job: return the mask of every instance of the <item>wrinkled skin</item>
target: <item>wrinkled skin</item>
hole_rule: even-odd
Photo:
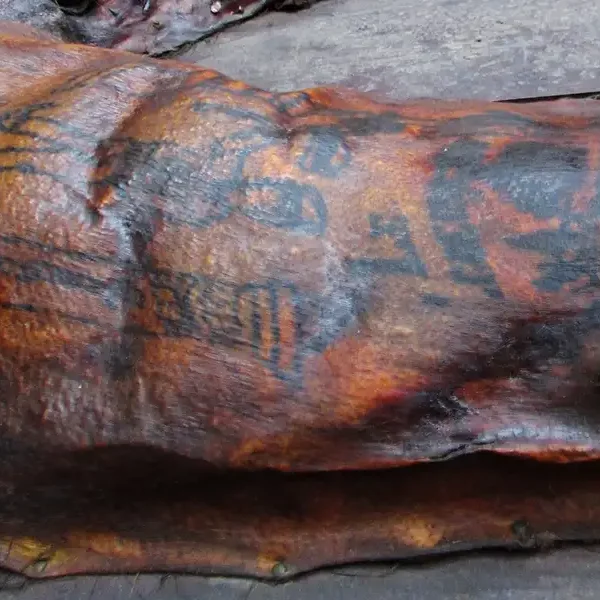
[[[405,466],[484,450],[560,463],[597,458],[600,442],[597,400],[600,323],[598,264],[600,111],[594,101],[522,105],[451,102],[382,103],[355,92],[327,88],[273,95],[194,66],[37,39],[26,29],[2,26],[0,33],[0,420],[3,489],[13,498],[27,480],[39,487],[52,472],[56,478],[47,491],[22,492],[20,497],[70,506],[56,486],[68,472],[125,474],[145,451],[151,460],[191,461],[194,478],[214,468],[232,470],[333,471]],[[389,558],[407,547],[432,548],[459,540],[502,540],[521,511],[550,527],[564,507],[580,506],[581,514],[568,522],[585,528],[600,519],[589,504],[597,478],[587,470],[587,480],[573,478],[550,509],[540,492],[527,506],[516,503],[498,522],[498,481],[487,484],[481,531],[443,527],[430,537],[432,513],[448,507],[422,483],[412,494],[435,504],[391,528],[394,500],[389,498],[380,536],[347,525],[365,508],[349,509],[337,484],[326,516],[305,489],[298,523],[296,508],[275,507],[279,525],[262,525],[241,542],[234,522],[220,528],[211,508],[165,509],[160,536],[175,522],[208,544],[215,531],[230,531],[233,547],[220,538],[212,541],[223,553],[158,549],[149,550],[101,535],[68,537],[80,555],[55,565],[44,544],[21,540],[28,517],[12,515],[10,502],[3,501],[6,564],[26,569],[25,555],[52,574],[88,569],[226,567],[231,571],[269,574],[304,531],[302,515],[320,515],[334,532],[324,557],[303,548],[304,566],[360,558]],[[494,473],[470,468],[444,474],[444,490]],[[96,532],[125,523],[131,536],[131,515],[110,526],[96,514]],[[238,494],[247,508],[258,496],[251,486]],[[66,523],[56,516],[52,523],[64,543]],[[279,540],[268,552],[257,542],[265,538]],[[171,470],[161,462],[155,476],[162,481]],[[91,548],[112,558],[94,562]],[[404,482],[385,487],[403,494]],[[581,485],[580,505],[572,484]],[[469,524],[477,511],[461,516]]]
[[[600,209],[597,172],[599,157],[597,104],[517,105],[434,102],[383,105],[355,92],[322,89],[279,95],[256,90],[211,71],[119,53],[3,37],[0,73],[0,350],[2,437],[22,446],[71,450],[128,444],[159,448],[221,467],[272,468],[296,471],[396,466],[485,448],[559,461],[595,457],[599,448],[597,404],[600,321],[597,238]]]
[[[292,4],[301,8],[305,0],[299,0],[299,5],[293,0],[222,0],[220,10],[216,12],[211,11],[212,0],[97,0],[90,2],[89,10],[77,16],[60,10],[54,0],[0,0],[0,21],[8,21],[17,24],[23,23],[41,30],[66,43],[77,43],[149,54],[160,55],[177,50],[181,46],[207,38],[225,28],[253,17],[262,11]],[[87,0],[65,0],[64,4],[70,4],[76,11],[84,8]]]

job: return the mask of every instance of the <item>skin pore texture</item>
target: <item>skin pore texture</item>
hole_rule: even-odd
[[[347,561],[387,559],[482,546],[543,547],[556,540],[591,539],[600,536],[599,483],[595,460],[599,455],[598,366],[600,359],[600,292],[598,274],[600,111],[596,100],[510,104],[421,100],[399,104],[332,87],[273,95],[193,65],[82,46],[62,45],[23,26],[0,26],[0,564],[38,577],[80,572],[182,570],[287,577],[310,568]]]
[[[0,287],[0,421],[3,437],[23,446],[67,450],[128,444],[164,449],[220,467],[329,470],[394,466],[483,449],[560,461],[597,457],[599,446],[597,401],[600,322],[597,235],[600,212],[598,110],[594,101],[521,105],[456,102],[381,103],[355,92],[325,88],[273,95],[198,67],[114,52],[5,35],[0,38]]]

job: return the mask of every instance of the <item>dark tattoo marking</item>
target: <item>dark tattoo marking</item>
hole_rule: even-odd
[[[298,162],[299,166],[309,172],[332,178],[338,176],[343,169],[349,165],[352,159],[352,154],[349,143],[349,138],[370,136],[382,133],[395,134],[402,132],[406,126],[404,120],[395,113],[372,114],[362,111],[353,112],[329,109],[322,109],[316,114],[331,116],[335,122],[327,125],[313,124],[300,125],[293,130],[293,135],[297,137],[305,136],[307,141],[305,149]]]
[[[588,168],[588,153],[586,148],[561,146],[531,142],[521,142],[508,145],[500,155],[494,165],[492,186],[520,210],[541,219],[556,217],[560,219],[559,227],[509,237],[505,241],[513,247],[536,252],[546,257],[538,266],[540,275],[533,283],[541,292],[558,292],[567,284],[572,292],[579,293],[600,287],[597,235],[597,228],[593,217],[574,213],[572,207],[574,192],[582,188]]]
[[[291,179],[274,180],[268,177],[246,183],[246,193],[258,192],[267,193],[272,192],[276,197],[276,202],[269,204],[247,204],[242,206],[240,210],[243,214],[256,221],[264,224],[297,232],[314,235],[321,235],[325,230],[327,215],[325,202],[319,191],[314,186],[298,183]]]
[[[155,206],[165,221],[202,229],[228,217],[233,209],[229,199],[236,188],[234,182],[225,180],[215,180],[204,175],[201,165],[168,153],[169,146],[158,142],[145,142],[129,139],[116,141],[99,160],[99,167],[103,169],[109,167],[109,173],[102,180],[91,183],[96,193],[102,192],[106,187],[111,187],[121,199],[120,212],[133,213],[127,218],[135,223],[135,211],[131,201],[134,197],[138,206]]]
[[[54,246],[35,240],[24,238],[14,235],[0,233],[0,240],[8,244],[16,246],[23,245],[30,248],[65,256],[79,260],[85,263],[97,264],[98,263],[119,266],[120,264],[117,260],[112,257],[86,253],[81,251]]]
[[[588,154],[587,149],[578,147],[573,148],[557,146],[553,144],[527,141],[507,145],[490,166],[487,178],[492,188],[511,201],[519,211],[529,213],[539,218],[549,218],[557,216],[567,216],[574,191],[581,189],[587,169]]]
[[[149,275],[151,295],[156,303],[156,311],[167,335],[179,337],[184,336],[207,341],[213,345],[250,348],[253,354],[264,362],[277,377],[292,382],[300,379],[303,359],[310,353],[323,351],[328,344],[353,320],[352,306],[336,295],[325,297],[303,294],[292,283],[272,280],[237,285],[200,276],[160,272]],[[287,346],[282,345],[284,333],[288,338]],[[332,310],[340,312],[331,318]],[[284,314],[289,322],[283,324]]]
[[[474,114],[447,120],[437,125],[435,132],[437,136],[465,136],[493,134],[497,134],[499,127],[506,129],[515,128],[521,133],[525,132],[532,133],[544,130],[551,133],[561,129],[553,124],[538,121],[520,114],[504,110],[492,110],[487,113]]]
[[[307,133],[304,151],[298,159],[298,165],[305,171],[332,178],[337,176],[343,168],[349,165],[352,159],[351,150],[336,128],[332,126],[322,126]]]
[[[564,285],[577,283],[584,279],[577,291],[583,291],[598,286],[597,252],[594,246],[595,226],[572,210],[573,194],[582,188],[588,169],[588,150],[584,147],[562,146],[548,142],[521,141],[508,144],[492,159],[485,157],[490,146],[467,135],[463,133],[462,139],[453,142],[435,157],[436,171],[428,198],[429,208],[436,235],[450,261],[452,276],[456,282],[482,285],[490,296],[498,298],[501,294],[487,260],[476,230],[468,221],[467,204],[480,202],[481,194],[473,185],[479,182],[497,192],[501,201],[512,203],[516,209],[540,219],[560,218],[559,228],[508,237],[505,241],[513,247],[538,252],[548,258],[539,265],[540,277],[533,283],[543,292],[558,292]],[[520,127],[529,126],[533,133],[540,130],[552,130],[553,126],[523,118],[517,115],[493,112],[488,115],[477,115],[457,122],[480,128],[486,123],[497,129],[498,125]]]
[[[236,132],[228,136],[228,141],[240,141],[244,136],[250,139],[256,136],[262,136],[266,141],[269,137],[272,142],[266,142],[268,146],[280,145],[283,149],[295,140],[303,144],[305,148],[298,159],[298,166],[306,171],[328,177],[335,177],[351,163],[352,155],[347,138],[369,136],[381,133],[399,133],[405,129],[405,121],[395,112],[380,113],[322,108],[313,108],[311,118],[329,117],[333,122],[324,124],[320,122],[298,124],[290,129],[285,125],[290,118],[286,106],[277,101],[277,96],[261,96],[277,114],[270,118],[255,111],[224,103],[203,100],[195,102],[194,109],[198,112],[206,112],[215,111],[236,120]],[[235,96],[257,96],[250,90],[235,90]],[[247,128],[243,129],[244,121]]]
[[[341,287],[327,296],[303,293],[292,283],[275,280],[239,284],[200,275],[155,269],[149,261],[112,261],[106,257],[54,248],[13,236],[1,236],[2,243],[43,248],[48,259],[56,252],[89,263],[114,264],[118,269],[117,275],[108,281],[77,272],[71,268],[54,266],[47,260],[20,262],[5,256],[0,257],[0,274],[24,283],[45,282],[70,289],[80,289],[103,300],[107,305],[123,313],[125,325],[122,329],[93,317],[85,318],[71,313],[18,302],[3,302],[0,308],[51,316],[92,326],[105,330],[117,330],[122,341],[113,349],[119,354],[107,363],[114,378],[126,376],[135,365],[141,340],[146,337],[192,338],[212,345],[233,348],[247,348],[279,378],[290,383],[300,384],[304,359],[310,354],[321,352],[356,319],[356,307],[352,290]],[[136,323],[136,311],[149,310],[158,320],[158,329]],[[144,252],[141,245],[136,253]]]
[[[20,262],[5,256],[0,256],[0,274],[11,277],[22,283],[45,282],[71,289],[81,289],[91,294],[101,297],[109,308],[115,308],[114,297],[115,288],[118,287],[119,281],[101,279],[66,268],[53,265],[43,260]]]
[[[402,259],[374,258],[359,258],[355,259],[348,259],[346,262],[348,268],[353,275],[371,275],[375,274],[388,275],[415,275],[425,277],[427,272],[416,271],[409,263]]]
[[[189,82],[187,73],[165,71],[172,76],[165,84],[168,92],[185,90],[205,92],[206,99],[198,99],[192,107],[195,112],[216,112],[236,120],[231,130],[224,137],[208,140],[208,148],[185,147],[166,141],[144,142],[115,134],[105,141],[106,131],[92,132],[54,114],[73,91],[91,86],[106,88],[111,94],[120,90],[112,79],[117,73],[145,67],[143,62],[129,61],[123,64],[98,65],[70,77],[49,91],[49,100],[6,110],[0,113],[0,132],[18,135],[36,142],[29,148],[27,143],[0,148],[0,154],[15,156],[15,164],[3,165],[3,170],[14,170],[24,174],[50,177],[73,192],[75,183],[91,186],[94,193],[100,193],[109,185],[126,201],[143,193],[160,208],[166,221],[198,228],[206,228],[236,212],[267,226],[287,229],[305,235],[320,235],[326,230],[327,214],[325,202],[317,188],[309,183],[300,184],[291,179],[266,177],[249,180],[245,173],[248,158],[258,151],[274,147],[286,151],[294,139],[306,147],[297,160],[301,169],[330,177],[335,176],[352,161],[348,138],[403,131],[405,125],[403,118],[391,111],[381,114],[358,110],[340,110],[317,106],[304,94],[282,97],[235,85],[229,80],[217,74],[200,82]],[[96,167],[110,173],[95,181],[73,181],[73,174],[47,172],[35,162],[23,162],[19,155],[28,154],[66,154],[84,166]],[[290,130],[286,124],[291,118],[288,111],[301,111],[302,106],[313,109],[317,122],[301,122]],[[276,202],[236,204],[232,197],[257,192],[274,196]],[[261,114],[260,110],[230,103],[232,98],[258,98],[275,112]],[[216,160],[227,163],[229,173],[221,179],[202,170]],[[131,90],[132,97],[160,104],[160,89],[139,93]],[[39,133],[29,124],[55,128],[57,139]],[[120,126],[117,122],[110,124],[110,129]],[[333,123],[323,123],[323,118],[331,119]]]
[[[469,201],[477,201],[478,192],[471,185],[485,173],[483,158],[487,145],[474,140],[465,139],[453,142],[434,157],[435,172],[427,198],[434,232],[450,264],[450,275],[456,283],[482,286],[487,295],[494,298],[502,297],[502,293],[490,268],[476,228],[468,220],[467,205]]]
[[[270,94],[270,100],[277,111],[283,114],[302,114],[308,110],[312,109],[314,105],[309,95],[304,92],[291,92],[293,93],[274,94]]]
[[[541,292],[558,292],[568,283],[572,292],[582,292],[600,288],[600,264],[598,258],[598,234],[597,227],[593,224],[582,222],[577,224],[572,220],[564,220],[557,230],[543,230],[511,237],[506,240],[508,244],[514,247],[540,253],[547,259],[539,264],[540,277],[533,282]]]
[[[228,179],[215,179],[212,174],[207,174],[194,155],[181,150],[176,157],[166,152],[164,147],[157,143],[144,143],[128,139],[115,156],[103,159],[111,164],[111,173],[95,186],[99,192],[106,184],[116,190],[126,205],[131,196],[150,205],[154,203],[165,221],[201,229],[208,227],[237,213],[264,225],[307,235],[320,235],[325,231],[327,220],[327,211],[324,199],[316,187],[287,178],[275,179],[266,177],[249,180],[243,175],[243,161],[250,151],[240,152],[234,157],[238,164],[234,166]],[[245,196],[244,201],[234,205],[234,194]],[[211,152],[213,157],[221,151],[213,145]]]
[[[447,297],[429,293],[425,293],[422,297],[423,304],[430,306],[440,307],[440,308],[448,306],[452,303],[451,299]]]
[[[403,253],[401,258],[363,257],[355,259],[347,259],[346,264],[352,274],[357,275],[379,274],[384,275],[413,275],[421,277],[427,277],[426,267],[420,258],[411,237],[408,220],[404,215],[399,213],[390,216],[377,213],[368,214],[370,237],[374,239],[389,237],[394,240],[394,246]]]
[[[245,297],[250,301],[251,308],[252,340],[254,355],[260,358],[261,354],[261,348],[265,345],[264,340],[263,327],[267,329],[270,340],[270,346],[265,348],[267,355],[264,359],[268,364],[272,372],[281,378],[285,378],[285,368],[282,368],[281,361],[282,354],[281,339],[280,303],[284,302],[285,296],[293,309],[294,318],[296,318],[295,310],[299,303],[299,296],[297,290],[292,286],[281,286],[270,282],[266,284],[247,284],[240,287],[235,291],[233,301],[234,313],[236,317],[236,325],[241,333],[243,328],[243,324],[240,316],[242,312],[240,307]],[[267,293],[269,305],[266,318],[267,322],[263,324],[264,318],[260,311],[259,296],[261,292]],[[302,357],[296,354],[292,359],[290,366],[291,372],[298,372],[301,366],[300,362]],[[292,323],[293,331],[297,332],[298,324]]]
[[[3,127],[35,141],[30,150],[25,143],[4,150],[20,161],[24,153],[67,154],[80,164],[94,166],[103,176],[97,180],[81,182],[90,185],[93,195],[113,188],[123,201],[115,205],[120,221],[128,226],[132,243],[147,217],[152,213],[165,220],[204,228],[236,212],[256,222],[306,235],[319,235],[325,230],[327,219],[326,203],[315,187],[288,179],[265,178],[249,181],[244,172],[248,157],[256,151],[289,143],[285,133],[267,118],[250,120],[250,128],[244,125],[253,114],[238,112],[234,132],[226,138],[208,140],[208,147],[185,147],[168,141],[144,142],[116,134],[106,143],[103,130],[96,134],[54,115],[51,111],[60,107],[60,98],[53,98],[52,102],[3,115]],[[102,299],[111,307],[118,308],[125,326],[119,331],[121,341],[112,349],[120,356],[106,363],[113,377],[127,376],[135,362],[135,347],[140,338],[151,336],[191,337],[217,345],[235,348],[248,348],[266,364],[276,376],[289,381],[298,381],[305,355],[323,350],[355,318],[351,291],[340,289],[327,297],[302,293],[289,283],[270,281],[240,285],[193,275],[162,272],[139,258],[144,252],[133,249],[127,262],[119,262],[110,258],[50,248],[46,245],[5,235],[2,239],[4,243],[26,244],[47,254],[50,250],[62,252],[78,262],[113,264],[120,270],[107,287],[106,282],[50,262],[29,261],[18,274],[9,258],[2,263],[7,274],[27,283],[38,280],[73,289],[77,288]],[[159,317],[160,328],[153,330],[136,322],[136,312],[145,308]],[[201,167],[218,159],[227,166],[225,178],[215,180],[213,172],[208,177]],[[5,167],[33,175],[47,175],[34,161]],[[41,307],[12,303],[11,309],[57,315]],[[39,136],[30,125],[54,128],[57,138]],[[85,323],[104,329],[115,329],[109,324],[95,321],[90,317]],[[56,181],[68,187],[61,174],[48,173]],[[97,80],[87,77],[70,82],[75,87],[82,82]],[[76,321],[80,318],[65,313],[59,317]],[[241,314],[250,306],[251,319]],[[216,110],[216,105],[204,109]]]
[[[95,319],[79,316],[65,311],[49,310],[38,307],[32,304],[5,302],[0,301],[0,309],[5,310],[13,310],[19,312],[42,314],[50,314],[55,317],[96,327],[102,327],[102,324]]]
[[[38,112],[49,107],[48,102],[14,114],[0,114],[0,125],[6,131],[35,139],[36,144],[30,148],[0,148],[0,154],[39,153],[68,154],[84,164],[91,164],[95,154],[51,138],[41,138],[23,128],[27,122],[40,122],[54,125],[62,133],[81,143],[88,141],[91,147],[97,146],[96,156],[98,168],[110,167],[109,173],[100,180],[89,182],[96,194],[110,185],[128,205],[132,197],[144,197],[148,203],[156,202],[166,221],[198,228],[205,228],[237,212],[265,225],[308,235],[319,235],[324,232],[327,220],[326,203],[317,188],[309,184],[300,184],[291,179],[260,178],[249,181],[244,175],[245,161],[252,152],[267,147],[269,143],[268,137],[258,137],[245,131],[236,134],[236,146],[228,151],[221,140],[212,141],[208,155],[203,157],[197,149],[183,147],[171,142],[147,142],[126,138],[110,139],[111,147],[104,149],[100,140],[87,140],[81,132],[69,125],[42,115]],[[59,174],[46,171],[37,165],[22,162],[20,158],[14,165],[3,165],[0,170],[47,177],[74,192],[68,178]],[[203,167],[212,161],[224,157],[231,158],[231,173],[226,179],[219,179],[205,174]],[[274,195],[276,202],[233,205],[233,194],[258,193],[268,197]]]

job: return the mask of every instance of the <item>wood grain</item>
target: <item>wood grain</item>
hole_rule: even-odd
[[[15,575],[6,575],[0,582],[0,600],[76,600],[83,597],[98,600],[196,600],[200,598],[212,600],[325,600],[338,597],[350,600],[365,600],[374,596],[383,600],[437,600],[442,597],[452,600],[558,600],[595,600],[600,592],[597,574],[600,563],[598,546],[564,548],[550,553],[532,554],[498,552],[470,554],[415,564],[395,564],[340,568],[323,571],[286,584],[274,585],[254,580],[231,578],[150,574],[103,576],[80,576],[53,581],[29,582]]]
[[[597,69],[600,53],[595,42],[600,24],[600,7],[592,0],[585,0],[574,5],[566,1],[536,0],[525,2],[514,0],[498,3],[469,0],[327,0],[295,15],[269,14],[225,32],[186,52],[182,58],[222,71],[229,76],[269,90],[283,91],[319,85],[340,84],[364,91],[385,94],[394,99],[425,97],[499,99],[593,91],[600,89]]]

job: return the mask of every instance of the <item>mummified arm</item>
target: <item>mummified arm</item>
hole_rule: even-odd
[[[21,448],[70,450],[104,446],[149,446],[223,466],[270,467],[295,470],[376,467],[449,456],[482,448],[559,460],[598,456],[600,416],[596,408],[600,317],[598,263],[600,112],[595,103],[512,105],[458,102],[379,103],[359,93],[321,88],[280,95],[263,92],[194,66],[5,35],[0,40],[0,424],[2,438]]]

